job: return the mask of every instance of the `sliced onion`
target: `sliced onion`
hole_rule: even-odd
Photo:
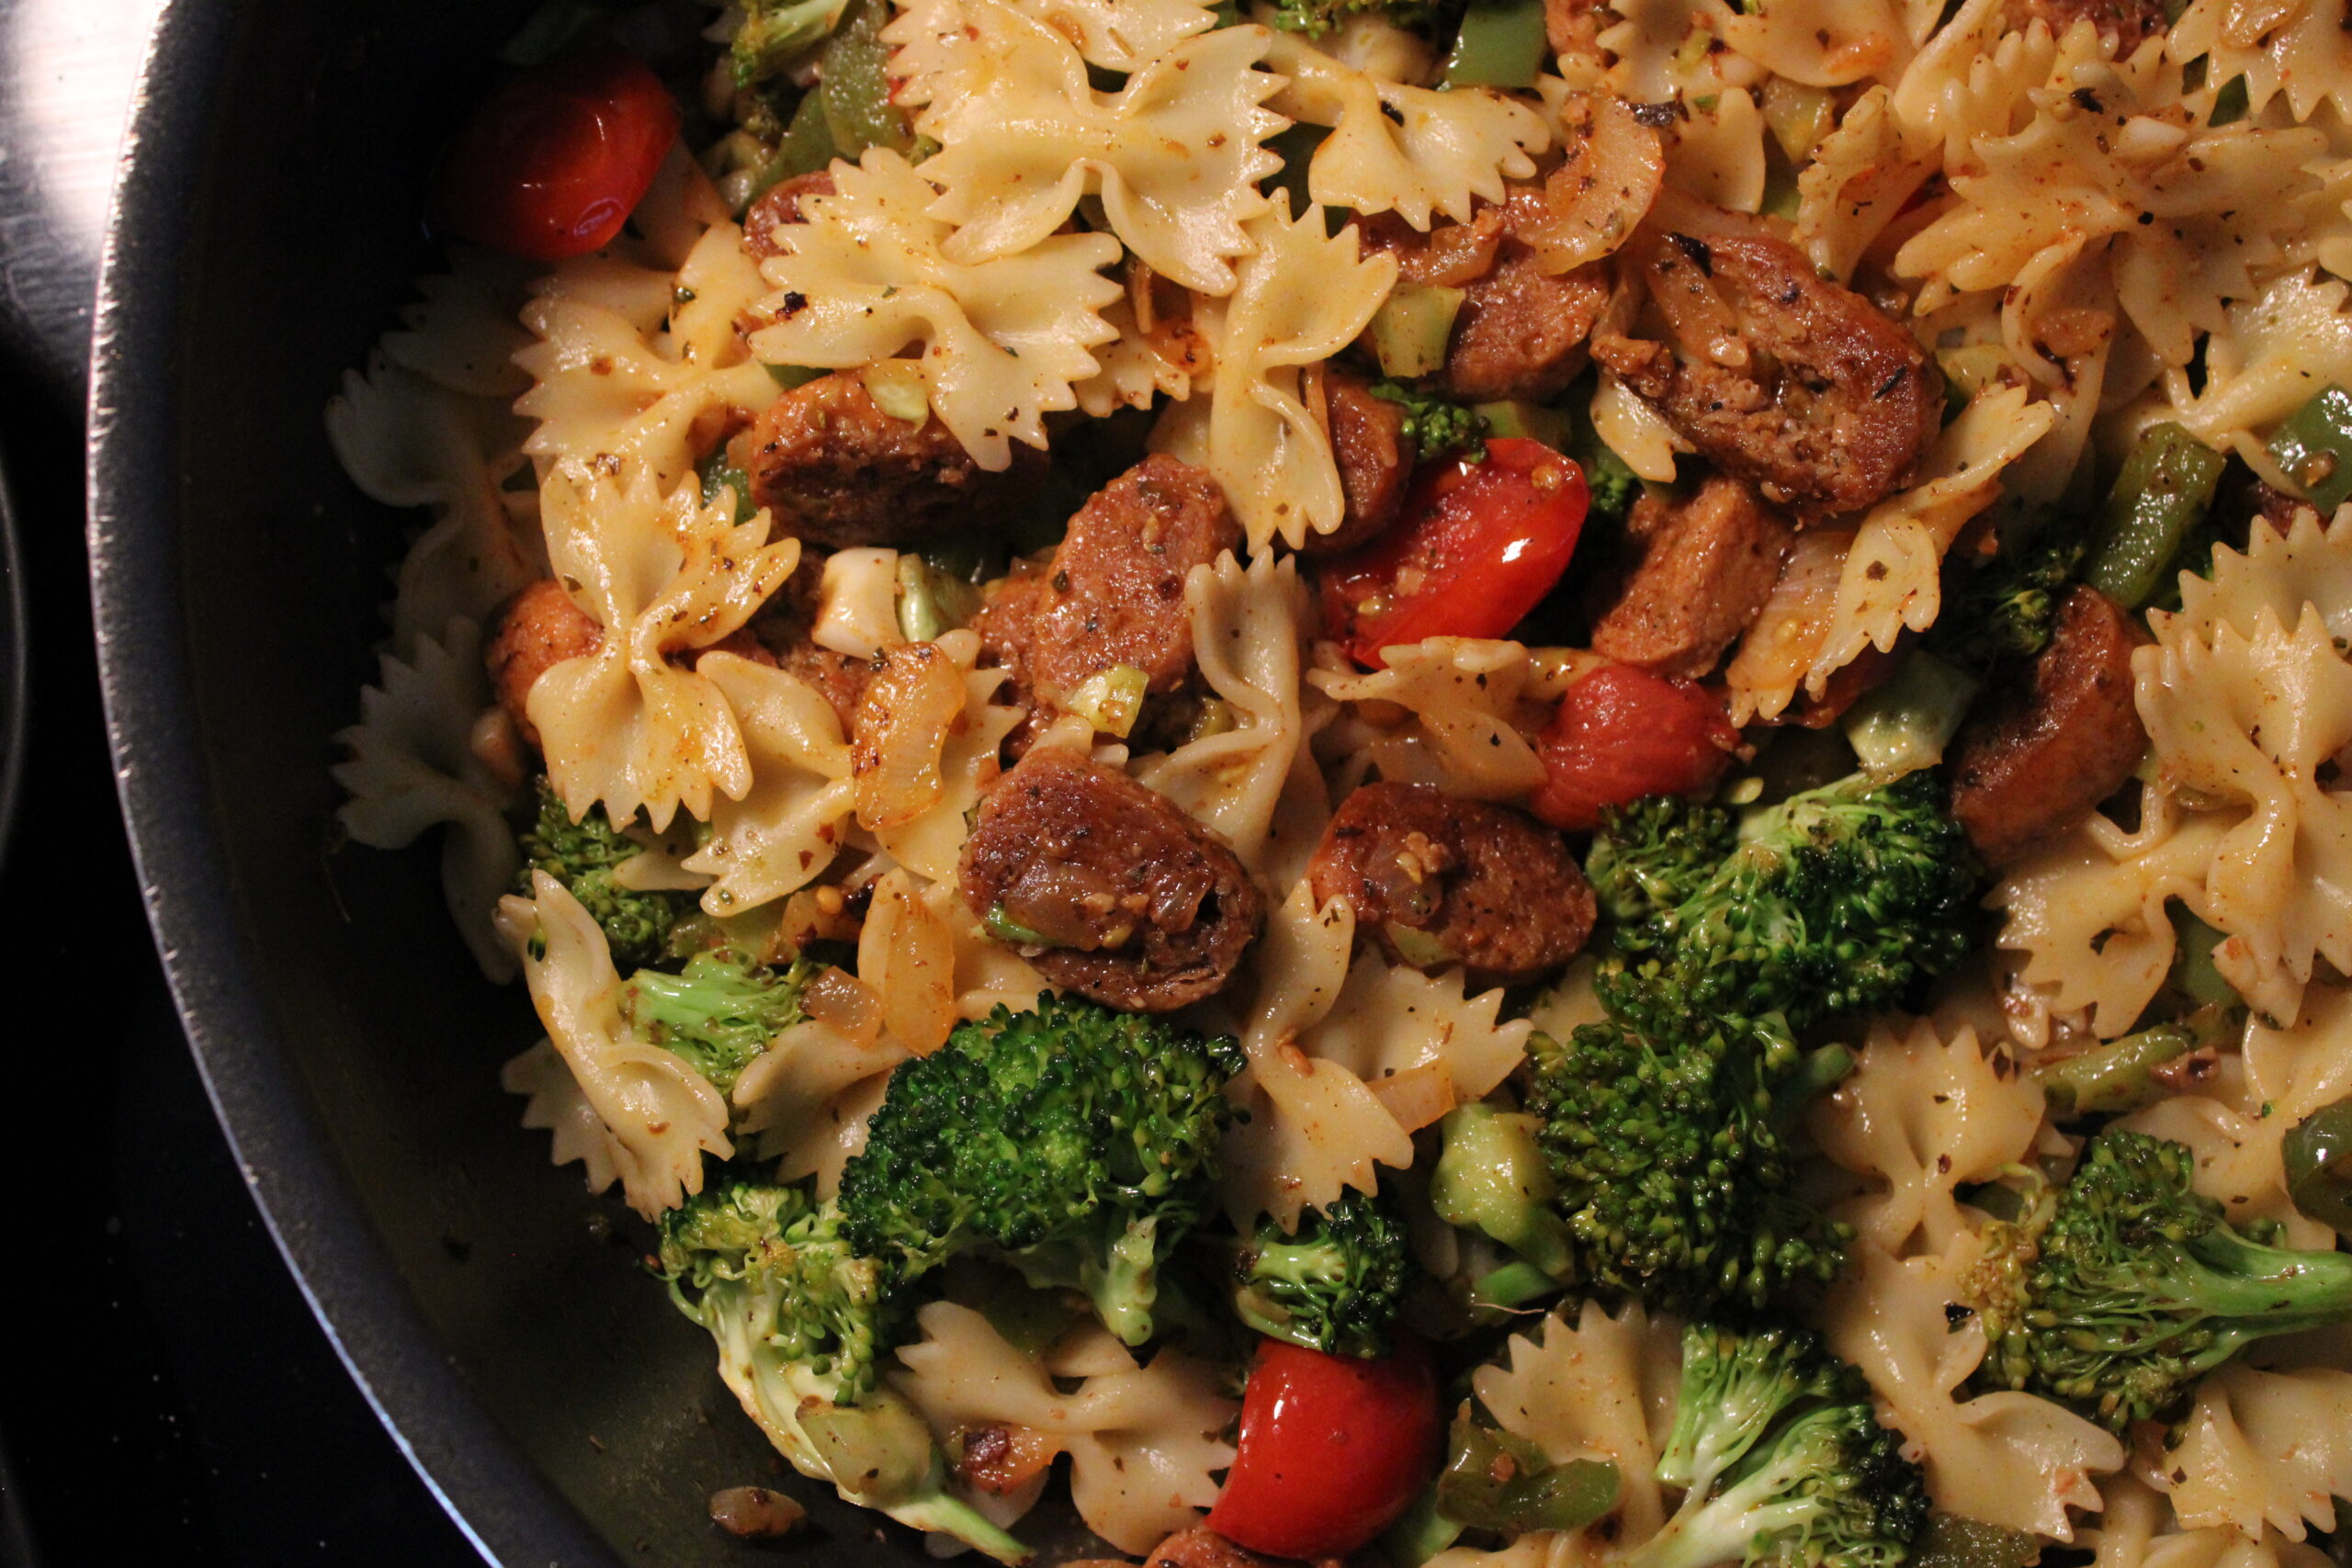
[[[868,367],[862,374],[863,382],[877,408],[889,418],[911,424],[923,424],[931,414],[928,388],[920,365],[910,360],[887,359]]]
[[[860,976],[879,997],[883,1021],[896,1039],[918,1055],[926,1055],[944,1043],[956,1021],[954,941],[947,927],[921,898],[911,875],[895,868],[875,885],[857,953]]]
[[[869,831],[885,832],[905,826],[945,798],[942,760],[950,735],[962,717],[967,695],[960,670],[936,643],[899,644],[882,650],[854,716],[853,761],[857,818]]]
[[[1566,161],[1545,179],[1542,201],[1524,213],[1516,202],[1512,211],[1513,232],[1535,251],[1545,271],[1558,275],[1611,255],[1627,240],[1656,201],[1665,174],[1663,151],[1657,134],[1636,119],[1627,104],[1609,96],[1575,94],[1566,97],[1560,111]]]
[[[1137,666],[1121,665],[1091,676],[1063,700],[1061,705],[1069,712],[1086,718],[1097,733],[1125,739],[1133,729],[1148,690],[1148,675]]]
[[[829,965],[808,980],[800,996],[801,1010],[808,1018],[828,1027],[860,1047],[872,1045],[880,1036],[885,1022],[882,998],[865,982],[842,968]]]

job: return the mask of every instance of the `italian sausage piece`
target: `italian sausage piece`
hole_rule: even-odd
[[[555,578],[531,582],[503,605],[483,655],[494,694],[525,740],[537,750],[541,740],[526,712],[527,696],[538,678],[557,663],[594,653],[601,646],[602,628],[593,617],[577,607]]]
[[[963,895],[998,931],[1030,933],[1020,948],[1047,980],[1112,1007],[1134,1011],[1164,1012],[1213,995],[1225,985],[1261,928],[1263,900],[1234,854],[1173,805],[1125,773],[1059,747],[1033,750],[983,800],[958,863]]]
[[[1416,444],[1405,430],[1406,415],[1402,406],[1374,396],[1369,379],[1331,369],[1325,375],[1325,398],[1332,447],[1347,503],[1341,525],[1328,535],[1309,533],[1303,548],[1311,553],[1336,553],[1363,544],[1387,529],[1398,517],[1418,456]]]
[[[1017,503],[1046,463],[1046,455],[1016,443],[1012,466],[996,473],[980,468],[934,414],[919,425],[883,413],[857,376],[839,374],[819,378],[775,400],[729,448],[749,477],[754,503],[774,509],[781,530],[831,549],[865,546],[909,546],[996,525]]]
[[[2021,32],[2034,20],[2044,21],[2054,37],[2061,37],[2078,20],[2090,19],[2104,42],[2120,48],[2119,58],[2131,54],[2145,40],[2165,31],[2170,21],[2163,0],[2011,0],[2007,8],[2010,29]]]
[[[836,195],[836,187],[830,172],[820,170],[779,181],[752,205],[744,219],[744,246],[753,257],[764,258],[780,253],[773,233],[776,226],[807,222],[799,205],[807,197]]]
[[[1644,231],[1624,254],[1650,301],[1626,331],[1612,321],[1595,332],[1591,353],[1716,465],[1756,482],[1768,500],[1814,516],[1860,510],[1882,499],[1906,476],[1940,427],[1941,379],[1911,335],[1859,294],[1818,276],[1802,251],[1770,235],[1711,232],[1703,236]]]
[[[1562,837],[1510,807],[1450,797],[1433,786],[1378,782],[1361,786],[1340,804],[1309,864],[1308,876],[1317,901],[1343,897],[1354,909],[1359,935],[1380,945],[1392,961],[1432,971],[1459,961],[1475,988],[1529,981],[1564,964],[1582,949],[1595,921],[1596,898]]]
[[[1720,474],[1710,477],[1689,501],[1677,504],[1647,495],[1634,504],[1626,522],[1640,554],[1621,594],[1597,625],[1590,642],[1595,652],[1668,676],[1695,680],[1705,675],[1760,612],[1779,579],[1794,535],[1786,518],[1737,478]]]
[[[1447,394],[1462,401],[1548,399],[1565,389],[1589,365],[1588,342],[1612,292],[1611,267],[1595,263],[1557,276],[1545,272],[1533,251],[1507,231],[1496,249],[1493,265],[1482,276],[1463,285],[1464,299],[1456,319],[1442,380]],[[1542,187],[1527,186],[1513,191],[1512,205],[1543,206]]]
[[[1143,670],[1153,694],[1165,694],[1182,688],[1193,669],[1193,647],[1184,586],[1188,572],[1240,544],[1241,532],[1216,479],[1205,471],[1164,455],[1153,455],[1099,492],[1077,513],[1035,590],[1021,660],[1035,693],[1058,705],[1093,675],[1122,666]]]
[[[1960,739],[1952,784],[1951,811],[1984,860],[1996,867],[2015,862],[2082,821],[2132,775],[2148,743],[2134,701],[2132,652],[2150,639],[2132,615],[2087,585],[2076,585],[2063,604],[2050,642],[2035,661],[2030,687],[1968,723]]]

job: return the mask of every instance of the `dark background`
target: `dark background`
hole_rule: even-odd
[[[0,1375],[0,1565],[167,1561],[178,1565],[322,1563],[436,1568],[481,1561],[401,1455],[339,1362],[269,1239],[217,1125],[160,976],[119,819],[97,690],[85,575],[82,404],[95,256],[57,208],[66,181],[103,181],[149,0],[0,0],[0,447],[19,538],[29,653],[29,746],[0,890],[12,1005],[0,1167],[15,1218],[5,1279],[16,1325]],[[56,123],[33,137],[28,123],[44,97],[74,96],[77,141],[62,153]]]

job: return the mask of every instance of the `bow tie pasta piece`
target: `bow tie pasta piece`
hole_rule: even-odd
[[[1531,155],[1547,151],[1553,137],[1536,107],[1491,89],[1459,88],[1442,92],[1385,81],[1341,62],[1295,34],[1273,34],[1264,57],[1267,66],[1289,80],[1269,107],[1295,120],[1332,128],[1309,163],[1307,190],[1312,203],[1366,215],[1393,210],[1414,229],[1427,231],[1435,215],[1467,222],[1477,201],[1500,202],[1507,197],[1506,180],[1532,178],[1537,168]]]
[[[328,435],[340,465],[363,494],[389,507],[428,507],[435,521],[409,548],[397,572],[390,646],[402,658],[413,653],[420,637],[437,634],[456,616],[486,625],[499,605],[537,575],[530,560],[529,523],[515,517],[499,480],[519,464],[517,423],[502,403],[456,392],[394,364],[375,363],[367,375],[346,374],[341,393],[330,400],[324,416]]]
[[[2270,621],[2286,627],[2301,621],[2307,604],[2316,609],[2332,637],[2352,637],[2352,518],[2338,525],[2324,525],[2314,512],[2301,511],[2283,535],[2266,520],[2256,519],[2243,551],[2218,545],[2207,574],[2184,573],[2179,581],[2181,609],[2168,615],[2160,611],[2150,618],[2163,636],[2177,641],[2193,637],[2210,640],[2217,627],[2227,625],[2250,633]]]
[[[1833,628],[1846,563],[1857,536],[1853,528],[1813,527],[1799,532],[1779,579],[1724,671],[1732,722],[1738,726],[1778,718],[1796,699]]]
[[[2268,283],[2257,295],[2229,306],[2227,331],[2209,338],[2203,389],[2192,392],[2187,374],[2174,371],[2165,378],[2165,391],[2181,423],[2210,445],[2229,446],[2245,457],[2259,457],[2264,434],[2300,407],[2316,387],[2331,382],[2352,385],[2352,315],[2346,283],[2305,272],[2290,272]]]
[[[704,1153],[730,1158],[727,1101],[680,1056],[635,1037],[621,1010],[622,983],[596,922],[560,883],[544,872],[533,873],[531,898],[509,895],[499,906],[499,925],[516,954],[548,1037],[546,1043],[510,1061],[501,1077],[507,1090],[529,1096],[524,1125],[555,1130],[554,1163],[584,1160],[592,1190],[601,1190],[617,1176],[631,1209],[649,1221],[702,1189]]]
[[[862,1147],[864,1121],[878,1104],[890,1070],[910,1055],[903,1044],[886,1033],[867,1043],[853,1040],[820,1021],[806,1020],[786,1028],[738,1077],[733,1094],[736,1136],[761,1158],[780,1160],[779,1179],[792,1182],[815,1174],[820,1201],[837,1192],[841,1166],[854,1150],[844,1145],[843,1134],[854,1123]]]
[[[1865,1240],[1855,1247],[1856,1269],[1826,1298],[1822,1322],[1835,1353],[1860,1367],[1920,1458],[1938,1508],[2010,1529],[2071,1541],[2074,1530],[2070,1509],[2098,1509],[2101,1499],[2091,1476],[2121,1469],[2125,1454],[2116,1438],[2060,1405],[2013,1391],[1965,1398],[1965,1383],[1985,1353],[1984,1331],[1973,1314],[1955,1331],[1946,1307],[1963,1301],[1963,1275],[1975,1258],[1975,1239],[1962,1236],[1946,1256],[1897,1261]]]
[[[1251,69],[1273,36],[1255,24],[1224,28],[1185,40],[1136,72],[1116,95],[1097,94],[1089,84],[1086,62],[1068,41],[1005,0],[961,0],[972,28],[969,45],[923,119],[926,131],[944,145],[921,172],[941,193],[928,215],[956,227],[942,246],[950,261],[969,265],[1025,253],[1069,219],[1082,195],[1097,192],[1117,238],[1156,273],[1204,294],[1225,295],[1236,286],[1232,260],[1252,249],[1243,225],[1267,206],[1255,182],[1280,168],[1279,156],[1259,145],[1286,122],[1260,106],[1280,86],[1280,78]]]
[[[534,383],[514,408],[538,423],[523,448],[539,461],[542,472],[569,458],[626,479],[643,470],[663,490],[695,470],[695,432],[717,413],[732,411],[747,417],[775,400],[777,385],[763,366],[751,358],[735,330],[735,318],[759,299],[763,288],[734,223],[719,223],[706,231],[676,274],[628,267],[604,258],[566,265],[525,310],[524,321],[537,340],[514,356]]]
[[[1347,717],[1326,732],[1329,741],[1351,759],[1341,776],[1351,782],[1371,769],[1388,781],[1435,785],[1452,795],[1500,802],[1520,798],[1544,782],[1544,767],[1521,726],[1539,728],[1546,716],[1533,700],[1538,678],[1526,648],[1516,642],[1438,637],[1383,650],[1388,668],[1376,671],[1320,668],[1308,671],[1307,682],[1349,710]]]
[[[1374,1190],[1378,1166],[1408,1167],[1413,1158],[1410,1134],[1456,1106],[1488,1093],[1524,1058],[1527,1021],[1498,1022],[1500,990],[1465,997],[1459,969],[1439,978],[1385,963],[1374,950],[1353,958],[1354,919],[1344,900],[1317,908],[1310,888],[1302,882],[1268,922],[1254,959],[1260,979],[1242,1035],[1253,1114],[1227,1132],[1223,1200],[1237,1226],[1246,1233],[1261,1214],[1272,1214],[1289,1232],[1304,1207],[1326,1208],[1350,1189]]]
[[[2341,5],[2325,0],[2194,0],[2176,23],[2166,42],[2166,54],[2180,63],[2204,55],[2209,61],[2206,80],[2215,85],[2244,77],[2248,112],[2259,115],[2283,92],[2297,121],[2310,120],[2324,103],[2334,103],[2337,116],[2352,118],[2352,34],[2346,30]]]
[[[2325,135],[2314,129],[2267,130],[2244,120],[2218,129],[2191,122],[2178,94],[2178,71],[2153,49],[2109,64],[2094,30],[2078,26],[2065,37],[2045,81],[2028,89],[2034,115],[2014,133],[1980,136],[1973,145],[1974,166],[1951,175],[1958,202],[1902,246],[1893,265],[1897,276],[1927,281],[1917,309],[1932,310],[1960,292],[2006,288],[2048,249],[2113,235],[2115,278],[2125,311],[2166,365],[2187,365],[2198,330],[2227,331],[2223,301],[2254,294],[2249,272],[2280,258],[2279,235],[2298,219],[2297,194],[2312,183],[2303,167],[2326,152]]]
[[[2240,1363],[2225,1367],[2202,1381],[2177,1445],[2165,1452],[2151,1472],[2170,1496],[2177,1517],[2188,1528],[2228,1526],[2248,1536],[2260,1536],[2267,1526],[2291,1540],[2304,1540],[2308,1529],[2334,1530],[2339,1523],[2336,1498],[2352,1495],[2352,1373],[2331,1368],[2308,1368],[2281,1372],[2266,1371]]]
[[[1798,175],[1799,205],[1793,238],[1816,266],[1842,282],[1849,280],[1860,258],[1934,170],[1928,161],[1911,156],[1893,109],[1890,90],[1881,85],[1869,90],[1815,148],[1813,158]]]
[[[1245,570],[1228,551],[1212,566],[1196,567],[1187,579],[1186,594],[1201,676],[1232,714],[1232,727],[1137,761],[1136,777],[1218,835],[1262,883],[1280,887],[1293,884],[1310,854],[1328,809],[1321,779],[1306,744],[1310,726],[1301,705],[1301,653],[1309,626],[1309,599],[1292,558],[1260,555]]]
[[[1216,12],[1193,0],[1010,0],[1016,9],[1072,46],[1089,65],[1124,73],[1134,73],[1162,57],[1184,40],[1215,26]],[[882,31],[883,41],[892,46],[891,73],[904,85],[892,93],[893,101],[911,108],[933,102],[944,78],[960,69],[974,42],[974,28],[962,0],[911,0]],[[929,117],[918,117],[917,129],[934,135]]]
[[[1751,16],[1736,9],[1720,17],[1723,39],[1735,51],[1788,81],[1815,87],[1840,87],[1872,79],[1895,80],[1911,58],[1916,41],[1940,18],[1940,7],[1914,1],[1905,6],[1894,0],[1777,0],[1768,15],[1760,10]]]
[[[2209,642],[2170,624],[2159,629],[2157,646],[2134,654],[2138,705],[2170,787],[2246,812],[2221,840],[2205,882],[2204,918],[2229,935],[2214,955],[2224,976],[2262,1010],[2278,1018],[2293,1018],[2318,958],[2344,972],[2352,969],[2352,793],[2324,787],[2322,770],[2352,741],[2352,669],[2316,607],[2306,607],[2290,632],[2266,608],[2250,636],[2229,623],[2214,627]]]
[[[931,408],[977,462],[994,471],[1010,466],[1012,439],[1045,447],[1044,413],[1077,407],[1073,386],[1102,368],[1090,349],[1117,336],[1101,312],[1121,295],[1120,285],[1099,273],[1121,254],[1118,240],[1104,234],[1052,234],[1020,254],[965,265],[946,257],[949,225],[926,213],[937,195],[926,179],[896,152],[870,148],[860,164],[834,164],[835,194],[803,200],[804,223],[780,227],[777,240],[788,249],[763,264],[772,291],[755,307],[752,348],[766,363],[852,369],[890,358],[913,342],[922,345],[912,365],[925,386]]]
[[[544,522],[551,570],[605,631],[596,651],[552,666],[531,688],[526,708],[542,739],[550,781],[575,819],[599,802],[616,823],[645,811],[659,832],[680,807],[707,821],[714,792],[741,801],[753,782],[741,728],[724,695],[708,678],[670,660],[724,641],[739,630],[795,570],[800,551],[797,539],[765,543],[770,523],[764,511],[738,527],[729,498],[706,507],[691,474],[665,498],[643,470],[625,486],[567,464],[543,480]]]
[[[1597,1549],[1613,1552],[1636,1546],[1655,1535],[1665,1517],[1655,1467],[1671,1428],[1679,1386],[1682,1325],[1671,1316],[1651,1317],[1639,1301],[1628,1302],[1613,1316],[1588,1299],[1571,1320],[1564,1304],[1541,1322],[1536,1335],[1512,1335],[1507,1347],[1507,1361],[1480,1366],[1472,1375],[1477,1398],[1505,1429],[1535,1444],[1555,1464],[1587,1458],[1615,1463],[1623,1487],[1619,1506],[1601,1524],[1587,1528]]]
[[[488,700],[475,626],[462,619],[451,622],[439,639],[420,636],[409,661],[386,652],[379,660],[379,684],[361,690],[359,722],[335,736],[351,755],[331,772],[348,796],[337,818],[353,840],[379,849],[402,848],[437,823],[448,826],[440,858],[444,894],[454,919],[486,977],[503,983],[514,976],[512,952],[492,923],[498,899],[511,887],[523,859],[504,814],[514,795],[481,763],[469,744],[475,719]]]
[[[986,1427],[1002,1428],[1035,1471],[1035,1483],[1018,1491],[1015,1517],[1036,1499],[1054,1457],[1069,1455],[1071,1497],[1087,1527],[1122,1551],[1141,1556],[1169,1535],[1193,1526],[1220,1490],[1211,1472],[1231,1464],[1235,1450],[1218,1436],[1238,1416],[1238,1406],[1222,1394],[1220,1370],[1172,1348],[1161,1348],[1146,1366],[1096,1338],[1075,1359],[1055,1350],[1054,1366],[1084,1369],[1071,1393],[1062,1393],[1046,1363],[1016,1350],[978,1312],[945,1301],[924,1306],[917,1318],[924,1337],[897,1353],[905,1370],[891,1376],[890,1383],[921,1409],[947,1453],[960,1453],[964,1436]]]
[[[1195,378],[1204,378],[1211,368],[1205,339],[1189,320],[1156,321],[1152,331],[1139,325],[1132,295],[1114,302],[1103,313],[1118,335],[1097,351],[1100,371],[1074,388],[1078,406],[1095,418],[1106,417],[1119,408],[1148,409],[1159,395],[1179,403],[1191,397]]]
[[[1823,1153],[1839,1167],[1884,1187],[1851,1201],[1837,1212],[1867,1240],[1897,1258],[1918,1251],[1940,1257],[1960,1235],[1976,1229],[1956,1197],[1960,1187],[1990,1180],[2032,1148],[2043,1112],[2043,1091],[2006,1056],[1985,1055],[1973,1030],[1962,1027],[1947,1042],[1932,1023],[1920,1019],[1900,1034],[1884,1022],[1875,1027],[1850,1076],[1809,1114],[1809,1126]]]
[[[705,911],[719,917],[742,913],[804,887],[829,865],[839,849],[854,801],[850,750],[831,702],[797,676],[730,653],[712,652],[697,661],[695,673],[714,685],[732,714],[746,749],[752,785],[738,800],[721,797],[711,802],[707,840],[682,863],[684,870],[713,879],[700,897]]]
[[[2097,1547],[2096,1568],[2328,1568],[2332,1560],[2313,1542],[2290,1540],[2272,1528],[2248,1534],[2225,1525],[2187,1529],[2175,1517],[2167,1497],[2131,1472],[2111,1476],[2100,1489],[2105,1505],[2094,1529],[2086,1532],[2083,1542]]]

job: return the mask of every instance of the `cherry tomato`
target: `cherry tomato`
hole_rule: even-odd
[[[1407,498],[1402,522],[1364,549],[1336,560],[1325,579],[1326,612],[1333,634],[1359,663],[1381,669],[1380,649],[1440,636],[1501,637],[1531,612],[1557,581],[1575,549],[1589,500],[1586,479],[1577,464],[1538,442],[1520,437],[1487,441],[1484,462],[1461,459],[1426,468]]]
[[[1369,1542],[1398,1517],[1430,1481],[1439,1461],[1442,1435],[1435,1364],[1426,1344],[1401,1335],[1396,1351],[1376,1360],[1329,1355],[1279,1341],[1263,1340],[1245,1393],[1236,1459],[1206,1522],[1210,1529],[1249,1550],[1277,1557],[1306,1559],[1342,1556]]]
[[[1597,829],[1604,808],[1658,794],[1696,795],[1713,788],[1728,765],[1739,738],[1719,701],[1690,682],[1672,680],[1627,665],[1611,663],[1574,682],[1537,743],[1546,779],[1531,796],[1530,807],[1545,823],[1568,831]]]
[[[435,206],[438,224],[453,235],[503,253],[548,263],[592,252],[612,242],[644,195],[678,133],[681,117],[675,101],[649,66],[620,49],[597,49],[556,57],[504,81],[482,102],[452,143],[438,172]]]

